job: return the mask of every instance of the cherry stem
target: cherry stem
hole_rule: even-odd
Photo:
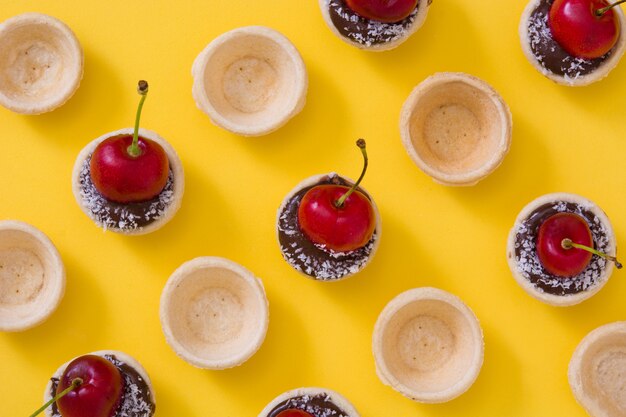
[[[366,143],[364,139],[361,138],[357,140],[356,144],[360,149],[364,159],[364,165],[360,176],[354,185],[334,203],[336,208],[342,208],[346,200],[356,189],[362,180],[366,172],[368,165],[368,159],[366,151]]]
[[[615,263],[615,265],[618,269],[622,269],[622,264],[615,258],[617,257],[610,256],[593,248],[581,244],[575,243],[569,238],[564,238],[561,243],[562,248],[568,250],[574,248],[581,249],[611,261]]]
[[[594,12],[597,17],[601,17],[608,11],[614,7],[622,3],[626,2],[626,0],[620,0],[616,2],[605,7],[598,9],[597,8]]]
[[[136,115],[134,130],[133,135],[133,142],[127,149],[128,154],[134,157],[140,156],[142,152],[138,145],[138,132],[140,119],[143,106],[146,97],[148,92],[148,83],[144,80],[140,80],[138,83],[137,91],[141,96]]]
[[[77,377],[72,380],[71,385],[47,402],[40,408],[29,417],[34,417],[42,412],[52,404],[58,400],[63,397],[71,391],[79,387],[83,383],[82,379]]]

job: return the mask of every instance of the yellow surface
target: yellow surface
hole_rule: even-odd
[[[558,416],[581,417],[585,415],[572,396],[566,378],[567,363],[576,345],[591,329],[626,317],[624,272],[617,272],[600,293],[580,306],[558,309],[533,300],[513,281],[504,257],[507,233],[521,207],[540,194],[562,191],[579,193],[599,203],[612,220],[620,244],[626,234],[625,157],[626,64],[619,65],[605,81],[578,90],[555,85],[535,71],[522,55],[516,30],[525,0],[505,1],[434,0],[424,27],[397,50],[379,54],[360,51],[334,37],[323,21],[316,0],[64,1],[0,0],[0,20],[27,11],[45,12],[62,19],[75,31],[85,51],[85,77],[75,96],[60,109],[42,116],[20,116],[0,107],[0,218],[20,219],[41,228],[56,243],[67,267],[67,292],[57,312],[43,325],[22,333],[0,335],[0,397],[3,416],[27,416],[39,405],[47,379],[60,364],[77,355],[100,349],[120,349],[138,358],[153,378],[159,417],[206,416],[253,417],[278,393],[300,386],[324,386],[346,395],[365,417],[398,416]],[[371,332],[380,310],[398,293],[417,286],[435,286],[459,295],[478,315],[485,333],[485,363],[475,385],[462,397],[443,405],[418,405],[378,381],[371,351]],[[140,238],[102,232],[81,212],[71,193],[70,176],[75,157],[85,144],[103,133],[132,125],[137,101],[135,86],[139,78],[150,80],[151,92],[145,106],[142,126],[160,132],[177,150],[185,166],[186,188],[183,206],[171,223],[156,233]],[[436,71],[465,71],[491,83],[511,106],[514,123],[512,148],[500,169],[473,188],[448,188],[436,184],[413,165],[401,145],[397,126],[400,107],[414,86]],[[278,132],[262,138],[241,138],[216,127],[195,106],[191,94],[191,63],[208,42],[227,30],[250,24],[267,25],[287,35],[299,49],[309,70],[310,84],[305,110]],[[167,278],[183,262],[201,255],[219,255],[241,263],[263,279],[270,302],[270,328],[261,350],[243,366],[227,371],[202,371],[180,360],[165,342],[158,319],[159,297]],[[368,140],[371,168],[364,183],[381,209],[384,229],[380,249],[368,269],[351,279],[332,284],[314,282],[299,275],[283,261],[275,237],[275,212],[284,195],[304,177],[333,170],[356,178],[362,162],[353,141],[361,135]]]

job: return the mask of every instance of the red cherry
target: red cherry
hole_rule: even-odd
[[[564,212],[552,215],[540,225],[538,233],[536,246],[539,259],[545,269],[552,274],[561,277],[572,277],[584,271],[592,257],[592,253],[582,249],[573,248],[565,249],[562,243],[564,239],[569,239],[574,243],[593,248],[593,239],[587,221],[577,214]]]
[[[138,157],[133,156],[127,151],[133,140],[133,136],[127,134],[114,136],[106,139],[97,146],[91,158],[90,167],[91,179],[97,190],[107,199],[122,203],[128,203],[148,200],[158,195],[166,185],[169,173],[169,161],[165,152],[161,146],[153,141],[142,137],[138,137],[138,146],[141,151]]]
[[[356,13],[365,18],[379,21],[387,23],[393,23],[398,22],[408,17],[415,8],[418,0],[345,0],[348,7]]]
[[[327,249],[337,252],[348,252],[365,246],[372,236],[375,228],[375,214],[370,201],[365,195],[358,191],[353,192],[345,201],[342,207],[336,207],[336,202],[349,191],[348,187],[328,184],[313,187],[305,194],[298,209],[298,219],[301,231],[313,242],[322,245]]]
[[[305,411],[298,409],[288,409],[280,412],[276,417],[314,417],[313,415]]]
[[[137,91],[141,96],[137,111],[133,135],[118,135],[106,139],[97,146],[90,161],[90,172],[92,181],[97,190],[107,199],[121,203],[129,203],[150,200],[159,194],[166,185],[169,172],[169,160],[163,148],[157,143],[151,140],[139,137],[138,132],[142,107],[148,92],[148,83],[141,79],[138,84]]]
[[[360,176],[354,185],[350,188],[344,186],[328,184],[315,186],[308,190],[303,197],[298,208],[298,222],[301,230],[309,240],[316,244],[323,245],[326,250],[337,252],[348,252],[364,247],[372,237],[375,227],[375,214],[370,200],[362,193],[356,190],[364,176],[368,165],[365,139],[358,139],[356,143],[363,155],[364,165]]]
[[[79,387],[72,390],[57,401],[57,407],[63,417],[111,417],[115,415],[123,393],[124,381],[119,370],[110,362],[104,358],[96,355],[85,355],[75,359],[67,366],[60,379],[57,389],[57,395],[70,386],[75,378],[80,378],[82,382]]]
[[[613,9],[604,9],[613,6],[606,0],[555,0],[550,9],[548,21],[553,37],[560,46],[572,56],[587,59],[599,58],[611,50],[618,40],[620,33],[619,19]]]

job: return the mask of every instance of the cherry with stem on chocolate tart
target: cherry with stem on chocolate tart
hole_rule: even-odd
[[[90,176],[95,187],[106,199],[120,203],[130,203],[150,200],[158,195],[165,187],[169,174],[169,160],[163,148],[158,143],[138,135],[139,124],[142,108],[148,92],[148,83],[142,79],[138,84],[137,90],[141,97],[137,110],[133,135],[123,134],[114,136],[106,139],[99,144],[94,151],[90,163]]]
[[[582,217],[574,213],[561,212],[548,217],[539,227],[536,244],[538,258],[545,269],[552,274],[559,277],[573,277],[584,271],[588,266],[593,254],[614,262],[619,270],[622,266],[616,258],[600,252],[593,248],[594,244],[592,235],[587,221]]]
[[[348,7],[359,15],[367,19],[374,20],[386,23],[393,23],[401,21],[410,15],[417,5],[418,0],[345,0]]]
[[[56,396],[29,417],[35,417],[56,401],[60,414],[64,417],[114,417],[120,402],[124,386],[124,380],[119,370],[110,362],[101,356],[93,355],[83,355],[70,362],[65,369],[58,383]]]
[[[612,9],[626,0],[621,0],[612,4],[605,0],[555,0],[551,6],[548,19],[548,23],[554,39],[561,47],[571,55],[579,58],[588,59],[600,58],[612,49],[615,45],[620,35],[620,24],[618,16]]]
[[[30,417],[34,417],[38,415],[54,403],[66,395],[71,391],[81,386],[83,382],[82,378],[76,378],[72,380],[72,381],[69,387],[65,388],[64,390],[57,394],[32,414],[31,413]]]
[[[351,188],[340,185],[325,184],[312,187],[303,197],[298,208],[298,223],[301,230],[308,239],[328,251],[337,252],[349,252],[365,246],[371,239],[376,226],[375,213],[369,198],[357,189],[365,174],[368,164],[365,139],[358,139],[357,144],[361,151],[364,159],[364,165],[360,176],[356,182]]]
[[[281,411],[276,417],[314,417],[313,415],[305,411],[299,409],[291,408],[293,409],[289,409]]]

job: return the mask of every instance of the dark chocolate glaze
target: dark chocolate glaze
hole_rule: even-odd
[[[294,268],[318,280],[335,280],[360,270],[367,261],[372,251],[379,230],[375,230],[372,239],[363,247],[350,252],[338,253],[331,253],[317,246],[312,242],[301,232],[298,221],[298,209],[300,202],[307,191],[316,185],[313,185],[302,189],[289,198],[278,217],[278,235],[282,253],[286,261]],[[317,184],[331,184],[353,186],[349,182],[334,174],[322,178]],[[367,198],[372,199],[362,189],[358,188]]]
[[[540,65],[554,74],[574,79],[592,72],[602,65],[611,55],[614,49],[612,49],[600,58],[592,59],[577,58],[569,54],[555,41],[549,28],[548,17],[553,0],[541,0],[537,8],[531,13],[528,24],[530,46],[533,53]]]
[[[156,406],[152,399],[150,388],[147,383],[137,371],[132,367],[118,359],[113,355],[107,354],[102,356],[116,366],[120,371],[124,379],[124,391],[117,411],[114,417],[152,417],[155,411]],[[51,398],[56,395],[59,379],[53,377],[50,392]],[[61,417],[56,402],[51,405],[52,417]]]
[[[322,393],[314,396],[307,395],[290,398],[282,402],[272,409],[266,417],[276,417],[280,412],[291,409],[296,409],[305,411],[313,415],[313,417],[348,417],[347,413],[335,404],[327,394]]]
[[[174,177],[170,161],[170,169],[167,183],[159,195],[147,201],[132,203],[119,203],[108,200],[98,192],[91,179],[90,168],[91,154],[83,163],[79,178],[80,184],[80,194],[84,205],[88,208],[91,218],[100,226],[106,229],[110,229],[130,231],[140,229],[151,224],[162,216],[173,200],[174,190]]]
[[[594,254],[585,271],[571,278],[555,276],[544,269],[536,253],[536,243],[539,227],[549,217],[559,212],[566,212],[575,213],[583,217],[589,225],[596,249],[607,252],[609,242],[607,237],[607,233],[603,225],[594,213],[578,204],[569,202],[555,202],[542,205],[533,211],[527,219],[523,221],[516,234],[515,241],[515,256],[522,274],[537,288],[547,293],[560,296],[574,294],[584,291],[597,284],[607,261]],[[523,259],[523,265],[519,261]]]
[[[329,13],[333,24],[342,36],[365,46],[369,46],[387,43],[401,38],[410,28],[414,22],[419,9],[420,2],[425,0],[419,0],[415,8],[407,18],[395,23],[385,23],[364,18],[354,12],[346,5],[345,0],[328,0]]]

